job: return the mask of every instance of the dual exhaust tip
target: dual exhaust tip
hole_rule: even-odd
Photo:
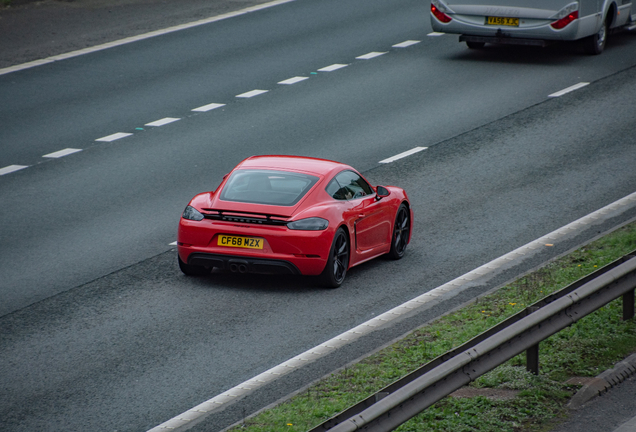
[[[247,262],[239,261],[230,261],[229,264],[229,268],[231,272],[236,273],[240,273],[244,274],[248,272],[248,267]]]

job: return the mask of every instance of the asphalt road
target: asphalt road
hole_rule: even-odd
[[[542,49],[496,48],[470,52],[452,36],[431,37],[425,5],[417,1],[299,0],[277,7],[0,77],[0,141],[0,168],[18,163],[29,168],[1,176],[0,309],[0,429],[14,430],[145,430],[235,385],[382,312],[635,191],[636,42],[631,34],[615,35],[602,57],[583,56],[573,44]],[[223,175],[245,156],[266,153],[297,154],[335,159],[359,167],[374,184],[396,184],[408,190],[416,212],[415,236],[406,257],[398,262],[376,260],[353,270],[341,290],[325,291],[306,278],[268,278],[219,274],[193,280],[180,274],[172,247],[179,215],[192,194],[215,188]],[[422,315],[405,320],[261,391],[201,426],[207,430],[219,429],[402,334],[414,326],[633,217],[632,210],[545,251],[477,289]],[[391,164],[379,166],[378,161],[419,145],[430,149]],[[591,85],[556,99],[547,95],[583,81]],[[41,157],[67,147],[83,150],[58,159]],[[112,142],[94,141],[118,132],[133,134]],[[253,98],[235,98],[256,88],[269,91]],[[168,117],[180,119],[157,128],[146,124]],[[210,103],[226,104],[209,112],[190,111]],[[296,75],[309,78],[292,85],[277,84]],[[334,63],[348,66],[331,72],[318,71]],[[355,58],[370,52],[386,53],[368,60]],[[422,41],[405,48],[392,47],[407,40]]]
[[[594,399],[570,414],[570,418],[562,424],[556,427],[552,432],[577,432],[583,430],[587,432],[604,432],[608,431],[621,432],[633,432],[636,427],[636,377],[633,376],[601,396]]]

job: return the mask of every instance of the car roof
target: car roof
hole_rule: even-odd
[[[241,162],[236,168],[239,169],[278,169],[290,171],[303,172],[323,176],[329,174],[335,170],[339,171],[345,169],[353,169],[349,166],[338,162],[322,159],[298,156],[278,155],[264,155],[262,156],[253,156]]]

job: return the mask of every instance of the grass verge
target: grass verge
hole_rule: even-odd
[[[372,394],[449,350],[460,345],[531,304],[636,249],[636,223],[632,223],[563,257],[475,302],[414,331],[396,343],[352,366],[325,378],[308,389],[275,407],[246,420],[232,431],[306,431]],[[436,431],[470,432],[511,431],[545,432],[567,415],[566,404],[580,386],[565,384],[571,377],[594,377],[636,350],[636,320],[622,321],[622,300],[618,299],[541,343],[540,356],[541,373],[537,377],[525,371],[525,354],[521,354],[471,383],[472,397],[446,397],[396,430],[401,432]],[[513,398],[503,400],[480,395],[479,389],[515,390]]]

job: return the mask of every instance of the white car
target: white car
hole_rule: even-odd
[[[604,50],[609,30],[626,26],[630,30],[636,29],[636,12],[632,6],[632,0],[432,0],[430,17],[433,30],[437,32],[460,34],[460,42],[465,41],[469,48],[482,48],[486,43],[545,46],[553,41],[565,41],[584,40],[585,50],[591,54],[599,54]]]

